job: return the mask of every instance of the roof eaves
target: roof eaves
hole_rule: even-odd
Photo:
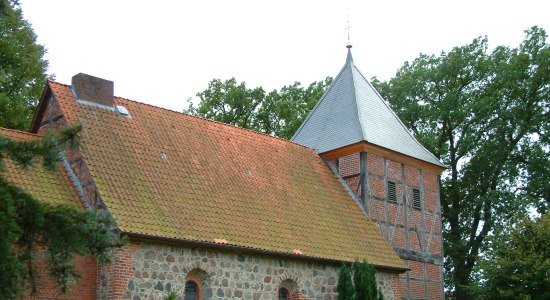
[[[178,238],[173,238],[161,236],[142,233],[130,232],[123,231],[120,233],[127,235],[131,238],[133,237],[138,239],[155,240],[171,243],[203,247],[215,249],[234,251],[236,250],[260,254],[265,254],[296,259],[303,259],[317,261],[321,262],[338,263],[338,264],[345,261],[331,258],[312,256],[301,254],[281,252],[279,251],[274,251],[258,248],[212,242],[208,242],[196,240],[186,240]],[[370,264],[375,268],[397,273],[403,273],[410,269],[406,267],[388,266],[384,265]]]
[[[10,138],[23,138],[15,136],[16,135],[22,135],[27,136],[30,138],[40,138],[41,136],[37,134],[29,132],[13,129],[0,127],[0,136],[4,136]],[[14,136],[7,136],[1,133],[4,132],[12,133]]]

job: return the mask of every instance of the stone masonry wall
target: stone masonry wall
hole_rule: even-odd
[[[116,264],[102,270],[99,292],[100,299],[164,299],[170,292],[174,292],[183,300],[185,282],[192,280],[199,283],[203,299],[277,299],[278,288],[285,287],[290,291],[292,299],[337,299],[337,286],[339,265],[313,262],[306,260],[289,259],[266,255],[248,254],[200,248],[197,249],[153,242],[132,241],[117,252]],[[394,299],[393,279],[398,276],[390,273],[376,273],[377,284],[384,292],[384,299]]]

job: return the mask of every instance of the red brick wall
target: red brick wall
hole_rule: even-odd
[[[81,277],[71,286],[67,294],[61,294],[58,289],[54,280],[48,275],[44,258],[44,249],[40,249],[37,254],[37,277],[38,295],[30,295],[30,292],[25,293],[24,299],[97,299],[98,269],[98,265],[94,257],[77,257],[74,261],[76,269],[81,273]],[[44,113],[38,121],[43,125],[38,129],[38,134],[43,134],[50,129],[56,130],[61,127],[67,124],[60,106],[53,97],[50,97],[48,105],[44,111]],[[81,156],[80,151],[67,151],[67,158],[69,162]],[[81,183],[91,179],[84,163],[81,174],[82,172]],[[72,171],[77,172],[75,164]],[[96,188],[94,186],[89,188]]]
[[[100,283],[99,292],[100,296],[106,296],[107,299],[126,299],[130,298],[130,295],[126,293],[129,280],[134,276],[140,276],[140,274],[134,274],[132,252],[141,247],[141,242],[133,241],[115,250],[113,263],[109,265],[101,267],[100,277],[99,279]]]
[[[307,298],[300,292],[294,292],[296,293],[292,294],[291,299],[294,300],[306,300]]]
[[[44,247],[37,250],[34,268],[37,287],[37,292],[35,295],[31,295],[29,287],[21,299],[80,299],[84,300],[91,299],[97,299],[97,281],[98,265],[95,259],[91,257],[76,257],[73,262],[76,268],[80,273],[81,276],[73,283],[69,287],[67,293],[63,294],[59,289],[54,279],[49,274],[46,266],[45,251]]]

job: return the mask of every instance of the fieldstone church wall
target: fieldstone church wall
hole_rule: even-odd
[[[170,292],[174,292],[183,300],[185,282],[191,279],[199,283],[203,299],[277,299],[278,288],[283,287],[288,288],[292,299],[337,299],[337,285],[339,268],[337,264],[323,263],[264,255],[249,254],[200,248],[195,248],[140,241],[132,241],[117,252],[115,264],[102,268],[99,291],[99,299],[164,299]],[[382,289],[385,299],[395,299],[392,281],[397,275],[389,273],[376,273],[377,284]]]

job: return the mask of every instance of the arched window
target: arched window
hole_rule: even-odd
[[[280,289],[279,287],[278,298],[280,300],[289,300],[290,298],[290,294],[288,289],[283,287],[281,287]]]
[[[199,288],[196,282],[194,281],[187,281],[185,284],[185,289],[184,294],[185,292],[184,300],[198,300],[199,298]]]

